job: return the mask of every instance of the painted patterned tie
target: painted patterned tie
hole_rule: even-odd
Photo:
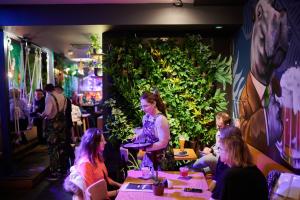
[[[268,86],[267,86],[264,93],[263,97],[264,103],[264,107],[268,107],[270,102],[270,92]]]

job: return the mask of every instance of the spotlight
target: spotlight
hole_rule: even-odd
[[[182,7],[183,5],[183,4],[182,0],[174,0],[176,1],[172,4],[176,7]]]

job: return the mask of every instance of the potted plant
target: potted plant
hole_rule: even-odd
[[[152,186],[152,188],[154,195],[159,196],[163,196],[164,192],[164,184],[162,179],[159,179],[158,175],[158,171],[155,171],[154,182]]]
[[[91,44],[89,49],[87,53],[88,54],[90,55],[95,54],[101,54],[102,52],[101,44],[100,35],[98,34],[91,34],[90,36],[90,40]]]

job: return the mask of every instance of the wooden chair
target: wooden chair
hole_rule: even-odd
[[[98,181],[89,186],[85,191],[85,194],[86,200],[104,200],[108,199],[107,193],[108,195],[107,188],[106,180],[102,179]]]

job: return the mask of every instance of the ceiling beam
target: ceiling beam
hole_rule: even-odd
[[[87,5],[5,5],[0,7],[0,24],[3,26],[20,26],[43,25],[94,25],[98,24],[117,25],[242,25],[242,6],[202,6],[196,7],[191,4],[187,4],[182,7],[175,7],[170,4],[138,4],[122,5],[118,4],[92,5]]]

